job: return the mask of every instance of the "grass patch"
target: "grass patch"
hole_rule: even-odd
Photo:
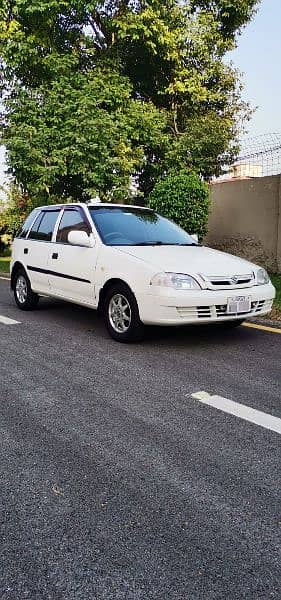
[[[276,297],[273,308],[272,315],[271,315],[273,319],[281,320],[281,275],[277,275],[271,274],[270,276],[272,282],[276,289],[277,294]]]
[[[9,273],[10,257],[11,256],[3,256],[5,257],[0,257],[0,272],[5,273]]]
[[[271,280],[276,289],[277,293],[276,299],[275,303],[280,307],[281,310],[281,275],[271,275]]]

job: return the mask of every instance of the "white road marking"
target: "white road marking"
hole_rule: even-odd
[[[4,316],[0,315],[0,323],[7,325],[13,325],[20,324],[20,322],[9,318]]]
[[[3,280],[10,281],[10,278],[1,276],[0,279]]]
[[[238,403],[217,395],[212,396],[203,391],[192,394],[192,398],[196,399],[202,403],[242,419],[255,424],[272,431],[281,434],[281,419],[239,403]]]

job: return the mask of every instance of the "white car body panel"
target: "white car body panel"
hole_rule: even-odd
[[[221,322],[229,320],[242,319],[268,314],[271,310],[273,300],[272,296],[273,292],[271,284],[264,286],[262,293],[256,288],[243,288],[243,296],[251,296],[252,303],[259,302],[265,303],[261,306],[257,305],[257,308],[252,310],[251,314],[232,316],[222,314],[216,307],[226,307],[229,296],[242,296],[242,290],[238,293],[221,290],[214,291],[204,290],[204,297],[201,291],[192,290],[192,293],[182,291],[172,294],[173,290],[164,294],[154,295],[141,294],[137,297],[140,310],[140,316],[143,323],[148,324],[171,325],[209,323],[218,321]]]
[[[54,296],[71,300],[71,301],[84,304],[95,307],[96,306],[95,291],[95,273],[97,258],[97,247],[89,248],[60,244],[51,244],[51,248],[48,260],[48,269],[50,273],[48,277],[50,291]],[[65,277],[55,275],[51,273],[56,273],[65,275]],[[53,254],[58,255],[56,259],[53,258]],[[70,280],[68,276],[72,277]]]
[[[93,223],[94,248],[88,248],[55,242],[57,225],[54,230],[52,241],[48,242],[16,238],[13,244],[11,271],[15,262],[19,262],[26,270],[30,279],[32,288],[35,292],[64,299],[72,302],[97,308],[101,291],[109,281],[119,279],[128,285],[136,297],[142,322],[146,324],[174,325],[242,319],[270,313],[275,294],[275,290],[271,283],[257,286],[253,281],[248,286],[233,284],[217,289],[209,283],[204,284],[204,278],[221,278],[256,274],[260,267],[237,257],[205,247],[181,246],[108,246],[103,243]],[[151,285],[152,278],[159,272],[181,273],[192,276],[204,289],[192,289],[180,290]],[[251,311],[246,314],[229,315],[225,312],[229,297],[251,297]],[[87,206],[79,204],[89,221],[91,217]],[[57,259],[53,258],[54,253],[58,255]],[[23,253],[28,247],[28,254]]]
[[[159,271],[194,274],[201,273],[214,276],[219,275],[250,274],[253,270],[253,266],[247,261],[231,255],[209,248],[202,246],[193,247],[153,246],[151,247],[125,247],[119,248],[122,252],[155,266]]]
[[[39,271],[41,270],[45,271],[47,268],[50,244],[47,242],[43,242],[35,240],[27,240],[15,239],[13,243],[12,257],[11,264],[15,260],[19,261],[27,271],[29,266],[36,265],[37,271],[28,271],[30,280],[32,283],[32,287],[35,292],[37,291],[43,294],[48,294],[50,291],[48,277],[43,273]]]

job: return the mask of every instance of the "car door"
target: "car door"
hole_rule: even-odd
[[[24,262],[31,284],[33,290],[40,293],[48,293],[49,289],[48,264],[52,238],[56,223],[60,212],[60,208],[52,209],[47,208],[40,211],[28,234],[23,244],[23,254]]]
[[[91,226],[82,208],[77,206],[64,209],[61,215],[57,229],[55,242],[53,243],[48,262],[50,291],[52,295],[57,296],[80,303],[96,306],[95,291],[95,271],[97,259],[97,246],[89,248],[71,245],[68,241],[68,234],[72,231],[84,231],[89,235],[93,235]]]

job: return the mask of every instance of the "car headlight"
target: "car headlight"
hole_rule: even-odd
[[[155,275],[152,279],[150,283],[153,286],[157,286],[169,288],[173,288],[179,290],[183,290],[202,289],[197,281],[192,277],[186,274],[170,273],[161,272]]]
[[[257,286],[258,285],[264,285],[270,283],[270,279],[268,274],[266,270],[264,269],[259,269],[256,275]]]

